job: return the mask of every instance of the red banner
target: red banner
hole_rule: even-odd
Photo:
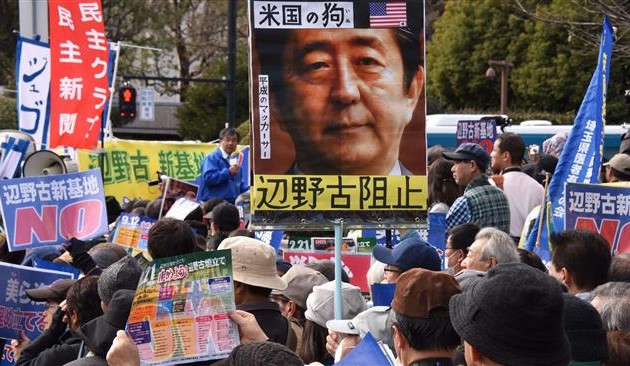
[[[362,292],[369,292],[369,288],[366,276],[370,266],[371,256],[368,255],[342,254],[342,267],[347,273],[350,279],[350,283],[360,288]],[[334,260],[334,253],[319,253],[300,251],[284,251],[283,256],[284,260],[291,263],[293,265],[304,265],[312,261],[323,259]]]
[[[50,147],[65,146],[80,148],[96,148],[100,131],[102,114],[109,93],[107,83],[108,59],[108,44],[104,30],[102,9],[100,0],[71,1],[67,0],[49,0],[50,45],[51,55],[51,84]]]

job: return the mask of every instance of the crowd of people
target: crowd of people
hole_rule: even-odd
[[[552,259],[547,265],[533,252],[517,247],[529,212],[542,201],[544,191],[541,178],[553,173],[553,154],[538,156],[525,165],[525,147],[520,136],[505,133],[498,138],[490,155],[477,144],[462,144],[453,153],[436,148],[429,149],[429,212],[445,212],[447,228],[444,265],[437,251],[414,230],[402,232],[400,243],[375,247],[367,282],[396,284],[391,306],[373,306],[343,271],[341,292],[342,320],[335,319],[334,262],[322,260],[296,266],[281,260],[273,247],[253,237],[234,203],[215,197],[203,201],[183,220],[162,217],[149,231],[148,254],[154,260],[202,251],[231,250],[235,311],[229,314],[239,329],[240,343],[226,359],[194,363],[225,365],[278,365],[333,364],[350,355],[368,333],[389,350],[399,365],[630,365],[630,253],[611,255],[609,244],[600,234],[579,230],[568,230],[551,235]],[[71,264],[83,273],[79,280],[58,280],[47,286],[25,291],[30,300],[46,304],[44,332],[34,340],[22,335],[10,343],[18,365],[140,365],[140,353],[125,330],[135,292],[143,271],[143,263],[103,237],[88,241],[73,239],[61,248],[34,249],[27,252],[3,252],[2,261],[32,266],[33,258]],[[135,200],[121,207],[110,199],[107,207],[112,223],[122,211],[158,218],[160,200]],[[609,181],[627,180],[630,169],[630,156],[619,154],[606,163],[602,174]]]

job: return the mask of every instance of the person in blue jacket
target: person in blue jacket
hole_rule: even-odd
[[[219,147],[205,157],[201,164],[201,183],[197,199],[203,201],[213,198],[221,198],[233,203],[238,195],[249,190],[249,186],[243,181],[242,172],[239,160],[239,154],[235,153],[239,138],[238,132],[233,128],[224,128],[219,135]]]

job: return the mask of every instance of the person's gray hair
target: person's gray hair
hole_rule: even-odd
[[[511,237],[506,233],[493,227],[487,227],[480,230],[478,234],[475,236],[475,240],[487,239],[487,241],[483,247],[480,254],[480,260],[485,261],[492,257],[495,259],[498,264],[514,262],[519,262],[519,255],[515,244]]]
[[[593,300],[592,304],[599,312],[604,326],[607,331],[630,331],[630,283],[624,282],[609,282],[599,286],[592,291]]]

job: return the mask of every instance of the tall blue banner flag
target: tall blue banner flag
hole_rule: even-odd
[[[605,106],[613,39],[613,29],[607,17],[604,17],[602,33],[597,66],[575,120],[572,130],[561,154],[555,172],[550,181],[547,196],[548,209],[537,219],[525,245],[526,249],[535,251],[546,262],[550,261],[552,249],[549,245],[548,239],[549,231],[564,231],[565,205],[565,191],[567,182],[578,183],[598,183],[598,174],[601,163],[603,143],[603,131],[605,123]],[[538,234],[541,216],[544,222],[550,223],[542,226],[540,238]]]

